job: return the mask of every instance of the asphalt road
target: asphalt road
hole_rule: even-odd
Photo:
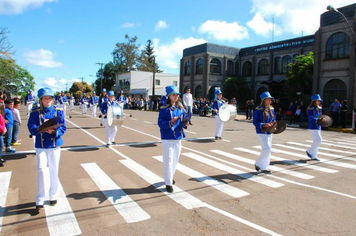
[[[4,156],[7,161],[0,171],[0,235],[206,235],[355,235],[354,229],[356,222],[356,190],[355,186],[356,172],[356,135],[322,131],[323,142],[319,151],[321,162],[310,161],[305,153],[312,137],[306,129],[289,128],[281,134],[273,135],[273,156],[271,160],[272,175],[257,174],[252,166],[259,153],[259,142],[251,122],[241,121],[231,121],[224,123],[223,140],[213,141],[215,122],[213,118],[193,117],[193,125],[188,128],[175,178],[174,193],[170,194],[165,191],[159,129],[157,125],[158,112],[138,111],[124,111],[133,117],[125,116],[124,125],[118,128],[117,145],[106,149],[105,129],[99,125],[101,119],[83,115],[76,106],[71,118],[66,120],[67,131],[63,138],[65,143],[62,148],[59,175],[61,185],[57,205],[53,207],[46,201],[45,210],[38,214],[35,210],[36,184],[36,160],[33,139],[28,138],[26,111],[21,109],[23,124],[20,131],[21,146],[17,147],[17,154]]]

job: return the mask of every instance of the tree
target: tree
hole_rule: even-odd
[[[0,31],[0,58],[5,58],[10,59],[14,52],[10,50],[12,50],[12,45],[9,43],[7,35],[9,33],[7,29],[5,28],[1,28]]]
[[[155,62],[154,57],[154,53],[155,53],[153,45],[151,40],[147,40],[148,44],[146,46],[144,50],[142,50],[140,55],[138,59],[137,60],[137,70],[143,71],[147,71],[152,72],[153,70],[153,63],[155,63],[154,68],[155,68],[155,72],[159,73],[163,71],[161,69],[160,71],[158,64]]]
[[[293,62],[289,64],[290,68],[291,68],[287,75],[286,87],[287,93],[290,97],[290,99],[295,99],[297,92],[301,92],[303,95],[303,97],[310,97],[312,93],[313,72],[314,64],[314,54],[315,53],[311,52],[307,55],[301,55],[297,56]]]
[[[249,99],[251,96],[251,92],[247,82],[246,78],[242,77],[230,77],[232,78],[227,78],[223,85],[224,97],[225,97],[230,100],[231,100],[232,97],[235,97],[239,105],[243,105],[245,101]]]
[[[100,88],[101,88],[101,84],[102,82],[102,87],[108,89],[106,90],[110,90],[115,84],[117,69],[114,64],[113,62],[110,62],[106,64],[105,65],[102,72],[101,73],[101,69],[98,70],[98,72],[101,77],[102,78],[98,78],[95,82],[96,93],[99,94],[101,93]]]
[[[69,91],[73,95],[76,100],[80,98],[81,95],[83,95],[83,92],[87,94],[86,95],[92,94],[93,90],[91,86],[86,82],[84,80],[83,84],[82,82],[74,82],[70,88]]]
[[[138,56],[137,52],[138,50],[138,46],[136,45],[137,37],[138,36],[132,37],[134,38],[129,37],[126,33],[125,37],[126,43],[117,43],[113,52],[114,61],[115,67],[116,65],[117,72],[127,72],[132,70],[136,70],[136,63]]]

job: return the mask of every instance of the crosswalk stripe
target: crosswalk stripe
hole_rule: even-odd
[[[290,160],[287,160],[283,158],[277,156],[271,155],[271,159],[279,161],[292,165],[303,166],[303,167],[327,173],[336,173],[340,171],[332,169],[322,167],[315,165],[310,165],[302,162]],[[235,149],[244,152],[252,154],[259,156],[260,154],[260,152],[255,151],[243,148],[233,148]]]
[[[285,185],[259,176],[244,172],[241,170],[225,165],[196,154],[192,153],[184,153],[182,154],[190,158],[208,165],[226,172],[229,173],[234,174],[242,178],[259,183],[265,185],[269,187],[276,188],[283,186]]]
[[[353,150],[356,150],[356,147],[347,146],[343,145],[334,144],[332,141],[332,143],[328,143],[331,141],[327,142],[323,142],[322,145],[326,145],[328,146],[341,148]],[[306,142],[312,143],[314,141],[310,140],[306,140]]]
[[[356,165],[345,163],[329,160],[323,159],[318,157],[320,161],[320,163],[342,167],[352,169],[356,169]],[[302,158],[307,158],[306,155],[307,154],[303,155],[296,153],[285,151],[278,149],[272,148],[272,152],[281,153],[285,154]],[[288,145],[281,145],[281,148],[282,147],[290,149],[297,150],[296,148],[287,146]],[[260,149],[262,148],[259,146],[253,146]],[[299,150],[301,150],[300,148]],[[303,151],[305,151],[304,149]]]
[[[148,214],[135,202],[103,171],[101,169],[96,163],[86,163],[81,165],[89,175],[99,188],[106,197],[120,214],[124,218],[127,223],[131,223],[138,222],[150,219],[150,215]]]
[[[307,174],[301,173],[294,171],[270,165],[269,168],[271,170],[283,173],[289,175],[299,178],[304,179],[311,179],[315,177]],[[244,162],[250,164],[254,165],[255,163],[255,161],[250,159],[233,154],[226,152],[218,150],[210,150],[210,151],[230,158],[236,160]]]
[[[322,147],[319,147],[319,150],[324,150],[333,152],[337,152],[342,153],[355,155],[355,152],[352,152],[335,149]],[[303,144],[294,142],[286,142],[289,144],[300,146],[306,147],[310,147],[311,146],[307,144]],[[344,158],[348,160],[351,160],[356,161],[356,159],[354,158],[349,158],[341,157]]]
[[[4,214],[7,197],[12,172],[10,171],[6,172],[0,172],[0,211],[0,234],[2,229],[3,214]]]
[[[225,183],[205,175],[186,166],[182,164],[178,163],[177,168],[177,170],[189,176],[218,190],[235,198],[238,198],[243,197],[248,195],[250,194],[246,192],[237,188],[231,186]],[[153,158],[161,162],[163,161],[163,160],[162,156],[154,156]]]
[[[63,235],[77,235],[82,234],[81,230],[78,224],[77,220],[67,199],[66,195],[60,182],[59,182],[58,186],[57,195],[57,202],[56,206],[52,206],[45,204],[44,206],[48,228],[51,236],[52,235],[58,236]],[[45,185],[46,193],[49,193],[49,169],[45,167],[44,173]],[[48,195],[45,197],[48,198]]]
[[[348,138],[346,139],[340,138],[332,140],[323,139],[323,141],[332,142],[340,142],[340,141],[350,144],[348,143],[355,144],[356,142],[356,140],[354,139]]]

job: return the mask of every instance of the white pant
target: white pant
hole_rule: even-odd
[[[46,194],[45,189],[45,175],[46,175],[45,171],[49,168],[49,175],[50,181],[49,196],[50,200],[56,200],[56,195],[59,183],[58,174],[60,155],[61,151],[59,146],[56,148],[49,148],[45,149],[37,148],[35,149],[36,153],[38,174],[37,179],[37,188],[36,205],[43,205],[45,198]]]
[[[32,109],[33,105],[32,103],[28,103],[26,104],[27,110],[27,111],[28,117]]]
[[[66,116],[66,103],[64,103],[60,105],[63,110],[64,119]]]
[[[318,153],[318,149],[322,141],[321,132],[321,130],[312,129],[314,130],[309,130],[312,136],[313,140],[313,141],[312,145],[308,148],[307,152],[313,157],[311,158],[317,158]]]
[[[256,160],[255,164],[263,170],[267,170],[266,169],[270,164],[270,159],[272,147],[272,134],[258,134],[258,135],[261,145],[262,150],[260,155],[258,159]]]
[[[108,121],[107,119],[104,119],[105,133],[106,131],[107,140],[107,144],[112,144],[110,143],[115,142],[115,138],[117,133],[117,126],[109,126]]]
[[[215,115],[216,124],[215,137],[221,137],[222,132],[223,130],[224,122],[222,121],[221,120],[218,115]]]
[[[96,117],[97,107],[97,105],[92,105],[92,116],[95,117]]]
[[[165,185],[167,185],[172,186],[173,182],[173,176],[174,176],[179,159],[182,147],[181,146],[181,140],[162,140],[162,149],[163,159],[164,173],[164,177]]]
[[[86,114],[87,112],[87,104],[82,104],[82,114]]]
[[[74,102],[72,101],[70,101],[70,110],[73,110],[74,108]]]
[[[93,104],[90,103],[90,110],[94,109],[93,108]]]

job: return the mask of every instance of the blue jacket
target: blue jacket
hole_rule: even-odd
[[[104,116],[104,119],[107,119],[107,111],[109,107],[109,106],[113,106],[116,105],[114,101],[110,102],[108,99],[107,101],[103,102],[101,107],[100,108],[101,112]]]
[[[219,110],[220,107],[225,104],[225,101],[221,99],[222,100],[215,99],[217,100],[214,100],[213,106],[213,110],[216,110],[214,109]],[[213,114],[214,116],[218,114],[214,112],[216,111],[213,111]]]
[[[168,140],[180,140],[185,137],[185,134],[182,128],[183,123],[180,122],[186,117],[186,115],[185,110],[171,106],[162,106],[160,109],[159,113],[158,122],[158,126],[160,127],[161,139]],[[171,125],[171,121],[173,117],[179,117],[179,118],[173,126]]]
[[[35,96],[32,94],[27,94],[25,98],[25,103],[26,105],[28,101],[35,101]]]
[[[6,107],[5,108],[5,113],[4,111],[5,119],[6,120],[9,122],[5,125],[7,128],[12,128],[14,123],[14,121],[12,111],[10,108]]]
[[[88,101],[87,97],[83,97],[85,98],[80,98],[80,103],[83,104],[86,102],[88,102]]]
[[[108,98],[106,97],[100,97],[99,100],[99,107],[101,107],[103,103],[103,102],[108,101]]]
[[[126,101],[126,97],[124,95],[120,96],[120,95],[116,97],[116,100],[120,102],[125,103]]]
[[[67,102],[67,98],[66,95],[62,96],[59,95],[57,100],[59,104],[64,104],[62,103]]]
[[[321,126],[316,123],[319,121],[319,117],[321,114],[321,113],[317,107],[308,107],[307,111],[308,119],[308,129],[314,129],[320,130],[321,128]]]
[[[273,107],[270,107],[273,115],[273,118],[270,117],[270,113],[268,111],[267,116],[265,121],[263,118],[263,107],[259,106],[257,107],[256,107],[254,112],[253,123],[256,129],[256,133],[259,134],[272,134],[269,132],[261,132],[261,130],[266,123],[269,123],[273,121],[276,121],[276,116]]]
[[[62,135],[66,132],[66,126],[63,114],[63,109],[54,107],[55,106],[51,106],[47,108],[43,107],[43,111],[40,110],[40,108],[35,108],[31,111],[27,126],[29,131],[35,138],[35,148],[55,148],[59,146],[63,145]],[[38,127],[43,124],[45,119],[50,119],[57,116],[61,117],[60,123],[64,125],[57,127],[56,132],[51,134],[46,133],[38,134]]]

